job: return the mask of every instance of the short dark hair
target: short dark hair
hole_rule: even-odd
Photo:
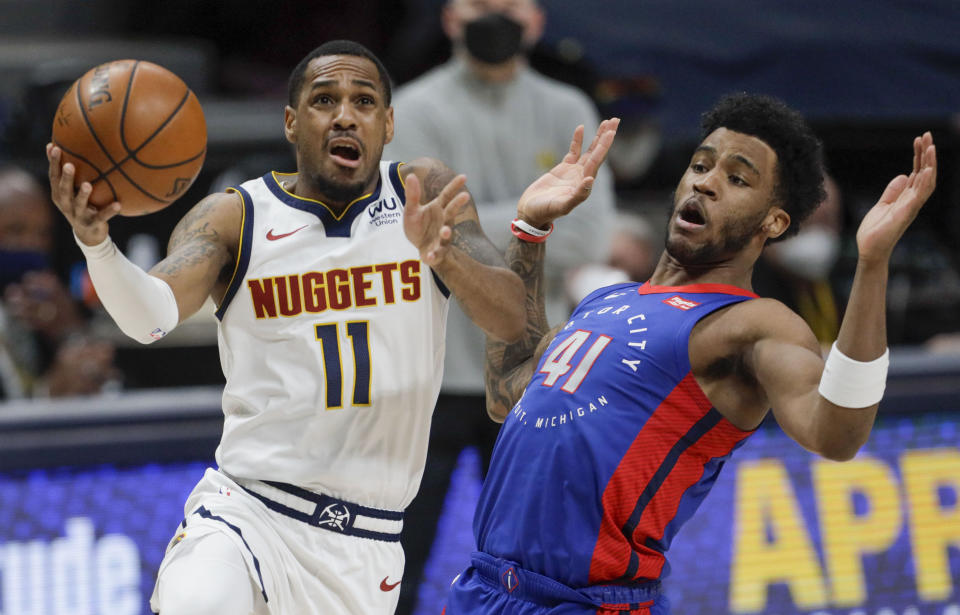
[[[774,191],[778,203],[791,216],[791,225],[778,239],[784,239],[797,233],[801,224],[819,205],[826,197],[824,186],[824,170],[822,144],[800,114],[778,99],[767,96],[744,93],[726,95],[710,110],[703,114],[701,124],[701,139],[705,138],[715,130],[722,127],[760,139],[773,149],[777,156],[777,176]]]
[[[311,61],[319,57],[334,55],[349,55],[367,58],[376,66],[382,86],[386,106],[390,107],[392,96],[391,80],[386,68],[377,56],[362,44],[347,40],[333,40],[322,44],[304,57],[292,70],[288,83],[289,106],[295,107],[300,94],[304,85],[305,71]]]

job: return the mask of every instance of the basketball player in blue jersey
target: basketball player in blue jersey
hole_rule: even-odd
[[[487,410],[502,426],[473,523],[478,552],[452,586],[445,609],[446,615],[493,613],[502,615],[668,613],[659,582],[668,572],[665,554],[675,534],[706,496],[723,464],[771,411],[786,433],[807,449],[833,460],[850,460],[867,439],[884,389],[887,366],[884,304],[890,253],[935,187],[936,157],[930,133],[915,139],[912,173],[893,179],[857,230],[859,261],[846,314],[837,340],[824,362],[814,333],[800,317],[778,302],[751,293],[751,269],[767,243],[792,234],[824,197],[820,144],[798,114],[774,99],[743,94],[725,98],[704,117],[702,139],[676,189],[665,249],[650,281],[605,287],[584,298],[565,325],[549,331],[543,310],[542,277],[545,231],[565,211],[541,200],[535,185],[520,200],[507,262],[526,281],[529,329],[519,343],[487,339]]]
[[[296,151],[297,174],[272,172],[202,200],[185,215],[171,235],[167,257],[147,274],[119,253],[108,234],[108,221],[123,209],[119,202],[101,210],[88,206],[90,183],[74,188],[74,165],[61,163],[60,149],[47,146],[52,197],[73,227],[101,301],[124,332],[143,343],[162,337],[210,297],[216,301],[221,362],[226,378],[223,400],[225,423],[216,461],[191,493],[160,568],[150,607],[164,615],[318,615],[393,614],[405,562],[399,541],[404,509],[416,494],[424,466],[431,415],[441,384],[448,296],[452,293],[475,322],[495,339],[517,340],[525,325],[522,284],[483,234],[463,179],[436,160],[424,158],[405,164],[380,160],[383,147],[394,133],[389,79],[380,61],[362,45],[334,40],[309,53],[291,73],[283,130]],[[536,193],[559,208],[570,208],[585,197],[590,183],[577,176],[542,179]],[[604,138],[598,151],[608,147],[613,135]]]

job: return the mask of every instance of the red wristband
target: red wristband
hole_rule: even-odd
[[[536,228],[522,220],[518,218],[512,221],[511,226],[511,230],[514,235],[525,242],[536,243],[543,243],[552,232],[554,228],[552,222],[546,230]]]

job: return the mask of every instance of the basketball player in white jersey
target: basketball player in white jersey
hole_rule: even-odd
[[[75,170],[51,144],[47,148],[51,188],[55,202],[72,225],[102,302],[124,332],[145,344],[162,337],[212,295],[218,306],[220,356],[226,379],[223,400],[225,427],[216,455],[218,469],[208,469],[185,503],[185,518],[168,546],[150,606],[164,615],[247,614],[387,614],[395,610],[404,560],[399,541],[404,509],[417,492],[424,465],[431,414],[441,383],[448,295],[452,292],[473,320],[491,336],[509,341],[518,338],[526,325],[522,284],[483,234],[464,180],[437,161],[425,158],[402,164],[379,160],[393,130],[389,77],[379,60],[362,45],[335,40],[312,51],[292,72],[284,125],[286,137],[296,148],[297,174],[270,173],[204,199],[186,214],[172,233],[166,258],[147,274],[127,261],[108,237],[108,220],[123,210],[120,202],[100,210],[88,205],[91,185],[74,188]],[[581,157],[579,128],[567,159],[534,185],[544,202],[566,211],[585,199],[615,133],[608,128]]]

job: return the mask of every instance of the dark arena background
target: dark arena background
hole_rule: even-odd
[[[938,188],[892,256],[887,325],[892,358],[887,392],[870,440],[851,462],[831,463],[802,450],[770,420],[729,461],[704,505],[680,532],[670,552],[666,590],[677,615],[725,613],[783,615],[960,615],[960,241],[960,3],[950,0],[739,0],[711,4],[690,0],[540,0],[547,15],[546,35],[530,53],[533,67],[587,91],[602,115],[623,117],[623,128],[609,162],[616,178],[617,208],[647,217],[660,230],[665,205],[697,139],[698,114],[724,93],[743,90],[776,95],[804,113],[824,142],[829,170],[843,193],[842,246],[830,276],[841,311],[856,262],[854,235],[859,220],[894,175],[909,169],[911,137],[931,129],[939,159]],[[212,311],[207,309],[149,348],[126,340],[107,319],[94,320],[98,334],[114,343],[119,374],[99,395],[0,400],[0,615],[145,615],[158,564],[182,513],[184,498],[212,461],[222,423],[220,400],[222,381]],[[438,23],[442,0],[265,3],[119,0],[0,0],[0,165],[16,164],[46,182],[45,146],[57,101],[69,83],[97,63],[130,56],[173,69],[197,93],[208,121],[208,157],[199,178],[183,199],[158,214],[112,222],[111,235],[135,262],[154,261],[183,211],[206,194],[271,169],[293,169],[281,128],[288,72],[301,56],[326,39],[345,38],[362,41],[382,58],[399,86],[448,58],[449,48]],[[420,584],[404,587],[399,615],[438,615],[449,582],[466,564],[473,546],[471,522],[482,474],[482,453],[471,447],[441,452],[455,468],[449,491],[427,494],[443,504]],[[80,254],[64,221],[57,219],[54,265],[79,300],[87,300]]]

